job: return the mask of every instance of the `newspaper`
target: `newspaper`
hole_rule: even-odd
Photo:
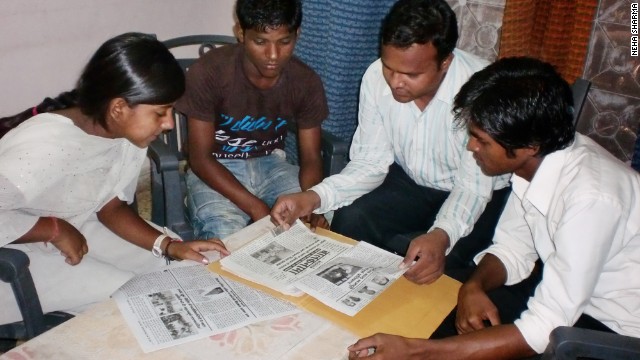
[[[362,241],[354,246],[313,233],[299,220],[289,231],[279,232],[269,231],[247,245],[219,261],[223,269],[249,280],[271,288],[287,295],[298,296],[306,293],[340,312],[353,316],[373,300],[403,274],[406,269],[399,268],[403,258]]]
[[[137,276],[125,284],[112,295],[125,319],[145,353],[236,329],[250,324],[299,312],[295,306],[240,283],[221,277],[201,265],[179,267]]]

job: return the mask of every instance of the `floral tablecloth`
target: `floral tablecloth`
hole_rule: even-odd
[[[355,336],[321,318],[306,312],[256,324],[225,333],[145,354],[141,349],[113,299],[93,306],[88,311],[0,356],[3,359],[21,360],[54,359],[166,359],[174,360],[201,359],[239,359],[256,360],[285,359],[289,360],[300,359],[347,359],[346,347],[356,340]]]

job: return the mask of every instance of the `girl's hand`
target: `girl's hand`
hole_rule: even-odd
[[[192,260],[207,265],[210,261],[200,252],[212,251],[214,250],[220,252],[221,256],[226,256],[230,254],[223,243],[218,239],[213,239],[209,240],[199,240],[183,242],[177,241],[170,241],[165,247],[165,254],[169,256],[170,258],[180,260]]]
[[[49,242],[58,249],[65,258],[65,262],[71,265],[77,265],[88,251],[87,243],[85,237],[73,226],[66,221],[61,219],[54,219],[57,221],[58,233]]]

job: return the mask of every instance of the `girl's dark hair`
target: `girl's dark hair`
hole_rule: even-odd
[[[53,98],[48,97],[35,107],[27,109],[20,113],[10,117],[0,118],[0,139],[9,131],[36,114],[72,107],[77,105],[77,95],[75,90],[68,92],[64,92]]]
[[[126,33],[110,39],[100,46],[83,70],[74,90],[62,93],[54,99],[48,98],[38,105],[13,116],[0,119],[0,136],[35,114],[78,106],[83,113],[107,129],[106,114],[110,101],[116,98],[123,98],[131,106],[142,104],[160,105],[175,102],[185,91],[184,74],[178,63],[166,47],[153,36],[140,33]]]

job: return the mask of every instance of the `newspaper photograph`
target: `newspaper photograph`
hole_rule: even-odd
[[[355,246],[326,264],[318,268],[297,282],[296,287],[327,305],[352,317],[373,300],[403,274],[406,269],[398,268],[404,257],[385,251],[362,241]]]
[[[295,286],[296,282],[319,266],[331,260],[353,246],[313,233],[299,220],[288,230],[280,233],[268,231],[253,241],[220,261],[222,268],[239,276],[266,286],[287,295],[300,296],[304,294]]]
[[[405,272],[399,268],[404,258],[361,241],[354,246],[314,233],[298,220],[289,230],[281,232],[268,231],[232,254],[220,260],[222,268],[238,276],[271,288],[287,295],[300,296],[306,293],[333,308],[348,315],[353,316],[388,287]]]
[[[237,329],[250,324],[300,312],[295,306],[247,286],[222,277],[210,271],[202,265],[178,267],[137,276],[125,284],[112,295],[125,319],[145,353]]]

